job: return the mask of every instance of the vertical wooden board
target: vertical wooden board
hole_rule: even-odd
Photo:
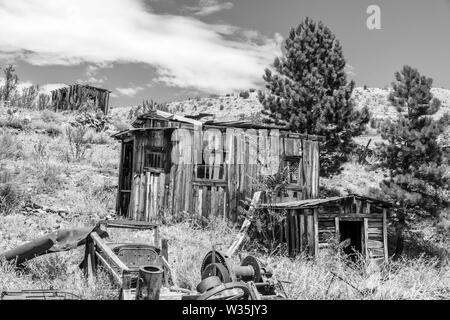
[[[135,191],[134,184],[133,182],[131,185],[130,199],[128,208],[127,213],[127,218],[129,219],[133,219],[133,215],[134,201],[134,195]]]
[[[248,161],[249,167],[248,165],[249,183],[249,194],[253,194],[254,190],[254,186],[257,178],[257,171],[258,149],[258,140],[257,131],[254,129],[248,129],[246,132],[248,144]]]
[[[159,176],[157,175],[154,176],[153,187],[153,191],[154,189],[153,196],[153,208],[155,219],[155,221],[158,221],[159,216],[158,203],[158,194],[159,180]]]
[[[302,160],[303,164],[304,182],[303,186],[304,190],[304,198],[306,199],[310,199],[311,197],[311,174],[310,153],[310,142],[307,140],[303,140],[303,155]]]
[[[196,213],[198,217],[202,216],[202,212],[203,208],[202,206],[203,200],[203,191],[201,187],[198,187],[197,190],[198,190],[197,199],[197,211]]]
[[[154,193],[153,187],[154,175],[152,174],[150,174],[149,186],[149,196],[148,209],[149,221],[152,221],[154,213],[153,212],[153,203],[152,205],[153,197],[153,191]]]
[[[225,220],[227,218],[228,208],[228,195],[227,188],[223,188],[223,210],[222,215]]]
[[[211,218],[216,216],[217,202],[217,197],[216,193],[217,187],[213,185],[212,187],[211,185],[211,195],[210,212],[210,216]]]
[[[185,186],[184,193],[185,191],[184,198],[184,207],[183,209],[187,212],[191,212],[192,191],[193,171],[193,165],[191,164],[186,164],[185,166],[184,164],[185,170],[185,175],[184,188]]]
[[[295,255],[296,253],[297,248],[296,247],[296,237],[295,218],[295,210],[290,210],[290,216],[289,214],[290,220],[290,235],[291,241],[292,255]]]
[[[319,222],[318,213],[318,209],[314,209],[313,211],[314,227],[314,254],[317,258],[318,254],[319,240],[319,232],[318,220]]]
[[[340,221],[339,217],[335,217],[335,235],[340,237],[340,227],[339,225]]]
[[[383,233],[384,257],[385,262],[389,261],[388,260],[388,246],[387,227],[387,209],[384,208],[383,211]]]
[[[235,130],[236,136],[236,159],[238,166],[238,173],[236,177],[236,179],[238,183],[237,187],[238,189],[241,194],[245,191],[244,185],[246,171],[245,173],[245,134],[243,129],[237,129]]]
[[[307,235],[308,251],[310,255],[313,255],[314,253],[314,236],[315,238],[314,231],[314,219],[312,214],[308,214],[306,217],[306,223],[307,227],[306,232],[307,230]],[[305,210],[308,211],[310,210]]]
[[[149,207],[150,197],[149,199],[150,191],[150,172],[146,172],[145,177],[146,177],[145,182],[146,182],[145,193],[145,206],[144,221],[149,221]]]
[[[217,201],[217,207],[216,214],[218,217],[222,217],[223,215],[223,194],[224,192],[222,187],[218,187],[217,190],[217,198],[216,203]]]
[[[202,125],[194,125],[193,140],[192,150],[193,154],[192,156],[193,162],[194,165],[198,164],[202,164],[203,148],[202,149],[203,142],[203,138]]]
[[[296,210],[295,210],[293,215],[294,215],[295,236],[295,244],[296,252],[294,253],[298,254],[301,250],[300,239],[301,234],[300,236],[299,218],[299,216]]]
[[[368,245],[368,218],[364,218],[363,227],[363,231],[362,229],[363,235],[362,233],[364,241],[363,246],[363,251],[366,258],[369,258]]]
[[[299,223],[300,241],[300,251],[304,251],[306,249],[305,246],[305,240],[304,242],[305,236],[305,225],[304,212],[302,209],[300,212],[299,219]]]
[[[202,187],[202,216],[207,219],[208,215],[209,211],[208,213],[209,208],[207,207],[208,205],[207,201],[208,195],[208,191],[206,186]]]
[[[312,149],[313,158],[312,156],[313,162],[313,167],[314,177],[312,191],[312,196],[313,198],[317,198],[319,194],[319,181],[320,177],[319,174],[320,168],[319,147],[319,142],[314,140],[313,145],[313,151]]]
[[[163,216],[164,209],[164,204],[165,186],[165,174],[163,173],[162,172],[159,176],[159,182],[158,180],[159,185],[158,186],[158,211],[160,216]]]
[[[226,165],[231,165],[235,164],[235,151],[234,153],[235,148],[234,135],[235,137],[234,129],[232,128],[227,128],[225,134],[225,144],[224,146],[226,155],[225,160]]]
[[[259,130],[258,131],[258,162],[259,170],[260,174],[264,176],[268,174],[267,166],[268,162],[267,153],[267,145],[268,147],[267,141],[268,133],[267,129],[261,129]]]
[[[178,165],[172,164],[170,172],[169,184],[168,189],[168,201],[167,199],[168,207],[168,211],[170,215],[173,215],[173,204],[175,185],[175,178]]]
[[[269,154],[269,162],[268,164],[269,174],[273,175],[279,172],[280,163],[279,162],[280,158],[279,153],[280,146],[279,148],[280,142],[280,133],[278,129],[271,129],[270,132],[269,143],[270,141]]]
[[[279,242],[282,243],[284,242],[284,218],[283,220],[279,222]]]
[[[141,173],[140,184],[140,200],[139,217],[138,221],[145,221],[145,210],[146,190],[146,175],[144,172],[142,175]]]
[[[284,226],[286,243],[287,245],[288,255],[292,255],[291,237],[290,226],[290,212],[291,211],[287,210],[286,215],[284,221]]]

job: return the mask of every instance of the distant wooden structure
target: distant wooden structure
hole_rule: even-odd
[[[284,219],[281,224],[277,225],[273,231],[274,236],[279,237],[279,242],[287,244],[289,254],[293,256],[301,252],[306,252],[312,255],[317,255],[320,248],[328,248],[337,235],[338,243],[347,240],[347,245],[343,252],[350,254],[359,253],[363,256],[378,262],[387,261],[388,257],[387,240],[387,219],[391,205],[386,202],[358,195],[352,195],[322,199],[313,199],[279,203],[261,204],[260,208],[279,212],[283,212]]]
[[[183,212],[200,217],[224,217],[237,222],[238,208],[246,198],[250,198],[258,188],[258,177],[274,175],[284,167],[289,167],[289,183],[284,194],[279,195],[279,201],[287,201],[316,198],[318,194],[319,178],[319,141],[323,138],[315,136],[292,133],[285,127],[257,125],[243,121],[224,122],[210,121],[205,122],[160,111],[154,111],[137,118],[133,124],[134,128],[117,133],[113,136],[121,142],[121,154],[119,178],[119,186],[116,209],[118,214],[134,220],[151,221]]]
[[[86,105],[94,110],[99,109],[103,111],[103,113],[107,114],[109,110],[109,99],[111,91],[104,89],[87,85],[76,84],[64,87],[51,91],[52,101],[52,106],[55,111],[74,110],[78,110],[81,106]]]

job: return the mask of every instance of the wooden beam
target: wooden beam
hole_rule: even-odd
[[[120,268],[123,271],[130,271],[129,269],[107,245],[105,244],[97,233],[93,232],[92,234],[91,232],[91,236],[94,241],[96,246],[98,246],[109,259],[116,264],[116,266]]]

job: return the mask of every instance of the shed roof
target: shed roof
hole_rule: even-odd
[[[66,85],[62,86],[59,88],[53,90],[50,92],[58,91],[65,88],[75,86],[79,86],[83,87],[100,91],[106,91],[110,93],[113,92],[107,89],[96,87],[90,85],[84,84],[75,83],[75,84],[70,85]]]
[[[137,128],[141,126],[145,121],[145,120],[152,119],[171,121],[189,124],[196,126],[217,127],[233,128],[254,129],[276,129],[286,131],[290,130],[289,126],[276,126],[272,125],[256,124],[249,121],[222,121],[208,120],[203,122],[198,120],[196,116],[184,116],[176,115],[171,113],[158,110],[154,110],[144,114],[137,117],[135,121],[132,124],[133,127]],[[296,138],[294,137],[312,140],[317,140],[321,141],[325,139],[325,137],[321,136],[305,134],[290,132],[290,137]],[[160,127],[157,128],[161,129]]]
[[[325,205],[332,204],[338,204],[344,201],[351,199],[364,200],[384,208],[392,207],[392,204],[388,202],[364,196],[355,194],[349,194],[349,195],[337,197],[332,197],[321,199],[311,199],[294,201],[290,202],[286,202],[271,204],[262,204],[259,206],[263,208],[280,209],[304,209],[313,208]]]

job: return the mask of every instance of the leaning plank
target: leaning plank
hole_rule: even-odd
[[[241,227],[241,228],[236,238],[236,239],[228,249],[226,254],[231,257],[233,255],[234,255],[239,248],[245,238],[246,234],[251,223],[251,218],[253,215],[260,201],[261,196],[261,192],[256,192],[253,197],[249,208],[248,213],[249,218],[246,219]]]

